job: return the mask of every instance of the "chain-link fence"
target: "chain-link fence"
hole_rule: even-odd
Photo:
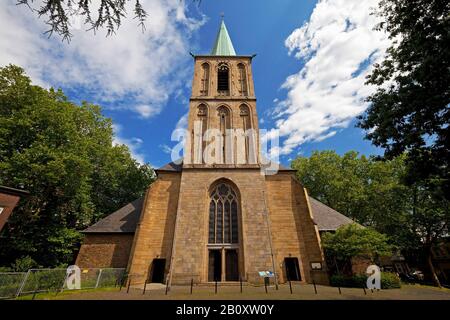
[[[67,280],[68,274],[67,269],[31,269],[26,272],[12,272],[0,273],[0,299],[4,299],[17,297],[21,295],[32,294],[43,292],[61,292],[65,290],[70,290],[67,286]],[[125,275],[125,268],[85,268],[80,270],[80,289],[91,289],[96,288],[117,286],[121,284]]]

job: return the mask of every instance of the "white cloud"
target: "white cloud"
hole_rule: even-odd
[[[193,32],[203,24],[206,18],[199,20],[186,17],[186,5],[184,1],[176,0],[145,0],[140,2],[148,13],[145,33],[141,32],[136,20],[132,18],[134,1],[127,2],[129,16],[124,20],[116,35],[106,37],[103,29],[95,35],[92,31],[78,30],[72,30],[73,38],[70,43],[63,42],[57,34],[48,39],[43,34],[47,27],[43,19],[39,19],[25,6],[16,6],[16,0],[8,0],[0,6],[0,65],[13,63],[24,67],[35,83],[47,86],[62,86],[84,91],[100,103],[115,102],[112,108],[132,110],[145,119],[159,113],[168,99],[180,86],[184,86],[190,70],[189,40]],[[94,14],[98,0],[93,1]],[[34,1],[33,6],[39,6],[39,1]]]
[[[300,145],[309,141],[321,141],[336,134],[336,129],[347,127],[352,120],[367,108],[367,104],[364,100],[374,89],[364,85],[366,75],[371,71],[372,65],[383,57],[385,50],[390,43],[385,33],[372,30],[378,22],[378,18],[370,14],[377,6],[378,0],[322,0],[317,3],[308,22],[292,32],[285,42],[290,54],[304,61],[304,66],[299,72],[288,77],[282,87],[287,90],[287,96],[285,100],[275,101],[276,105],[274,113],[276,119],[276,128],[280,130],[280,135],[286,138],[280,150],[280,154],[289,154]]]
[[[163,152],[167,154],[171,154],[172,150],[173,149],[169,146],[165,144],[162,144],[158,146],[162,149]]]
[[[145,155],[139,151],[140,148],[143,142],[142,138],[134,137],[130,139],[123,137],[122,134],[123,129],[121,125],[117,124],[113,124],[114,137],[113,141],[113,145],[126,145],[129,149],[133,158],[141,164],[145,164]]]

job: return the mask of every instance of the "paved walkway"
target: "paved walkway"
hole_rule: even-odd
[[[216,295],[214,287],[194,286],[192,296],[190,293],[190,287],[174,286],[165,296],[165,288],[161,285],[148,285],[145,295],[141,289],[130,288],[129,294],[125,288],[109,291],[85,292],[81,292],[59,296],[60,299],[79,300],[103,299],[112,300],[146,300],[150,299],[179,300],[201,300],[205,299],[220,300],[235,299],[244,300],[249,299],[262,300],[266,299],[299,300],[356,300],[367,299],[371,300],[375,299],[390,300],[450,300],[450,290],[421,286],[405,285],[400,289],[393,289],[376,291],[372,292],[366,289],[366,294],[363,289],[347,288],[341,288],[341,294],[336,287],[317,286],[317,295],[312,285],[293,285],[293,291],[292,295],[288,285],[281,285],[277,291],[273,286],[268,288],[267,294],[264,287],[244,286],[241,294],[239,286],[230,286],[218,287],[218,292]]]

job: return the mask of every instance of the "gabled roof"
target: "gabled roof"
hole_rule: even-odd
[[[84,230],[83,233],[134,233],[141,214],[144,198],[144,196],[128,204],[116,211]],[[354,223],[354,221],[322,203],[314,198],[310,197],[311,210],[315,221],[318,227],[319,231],[334,231],[341,226],[347,224]]]
[[[331,208],[319,201],[311,197],[309,197],[314,220],[318,227],[319,231],[334,231],[343,225],[354,223],[355,222],[351,219]]]
[[[183,162],[181,161],[176,161],[179,163],[172,162],[168,163],[161,167],[155,170],[155,171],[176,172],[181,172],[182,170]]]
[[[227,29],[223,20],[222,19],[220,26],[215,42],[215,43],[211,52],[211,55],[222,56],[236,56],[236,52],[235,51],[230,37],[228,33]]]
[[[107,216],[91,226],[84,230],[83,229],[83,233],[134,233],[137,227],[143,204],[144,196],[128,204]]]

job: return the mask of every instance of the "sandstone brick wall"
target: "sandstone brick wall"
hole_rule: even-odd
[[[166,258],[166,274],[168,271],[171,253],[175,220],[178,204],[181,174],[179,173],[160,173],[157,180],[151,185],[147,192],[143,207],[143,211],[137,227],[136,234],[131,252],[129,263],[129,273],[133,275],[133,282],[142,282],[148,278],[148,272],[154,258]]]
[[[75,264],[82,268],[99,268],[103,267],[120,268],[126,268],[128,261],[133,240],[135,234],[86,234]]]
[[[325,270],[321,271],[311,271],[311,262],[321,262],[324,267],[323,254],[320,245],[320,237],[312,219],[305,192],[299,182],[295,180],[292,173],[286,172],[266,177],[267,195],[271,225],[272,236],[272,240],[276,262],[276,268],[280,282],[286,281],[286,271],[284,263],[284,258],[289,257],[294,257],[298,258],[302,281],[305,282],[312,282],[313,278],[316,283],[328,283]]]
[[[248,170],[204,169],[184,169],[181,182],[179,206],[176,231],[173,273],[172,283],[187,283],[192,278],[202,282],[208,281],[207,255],[208,251],[207,243],[208,229],[208,216],[209,194],[210,187],[219,179],[226,179],[236,186],[240,195],[241,204],[239,218],[240,233],[239,270],[242,276],[252,282],[259,282],[263,280],[258,276],[258,271],[270,270],[272,266],[265,213],[265,206],[264,196],[265,186],[264,177],[260,173],[259,169]]]

